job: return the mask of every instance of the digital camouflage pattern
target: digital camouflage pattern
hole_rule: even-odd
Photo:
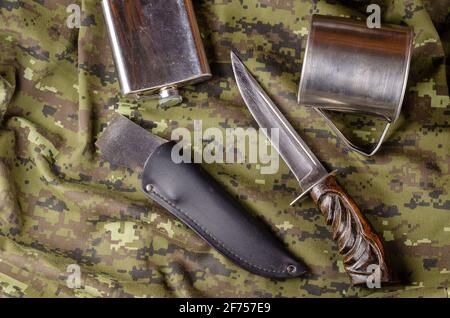
[[[450,107],[445,56],[450,53],[450,0],[369,1],[381,5],[383,22],[413,26],[415,34],[412,68],[402,115],[379,153],[371,158],[365,158],[347,149],[314,111],[295,104],[310,16],[314,13],[364,18],[367,1],[269,0],[194,0],[196,13],[214,77],[207,82],[183,89],[185,101],[177,106],[161,107],[153,100],[137,102],[120,96],[117,78],[99,1],[49,0],[0,0],[0,296],[5,297],[204,297],[364,297],[414,297],[419,296],[448,297],[450,277]],[[203,166],[251,211],[268,223],[293,253],[305,262],[311,271],[302,278],[277,281],[256,276],[239,268],[212,249],[187,228],[139,192],[138,173],[101,162],[94,142],[115,111],[126,115],[157,135],[167,138],[176,127],[193,128],[193,119],[202,119],[204,127],[257,127],[240,96],[232,75],[229,55],[230,49],[236,49],[248,67],[329,170],[339,169],[338,179],[359,205],[383,240],[394,270],[399,276],[399,283],[379,290],[350,286],[334,243],[320,213],[309,198],[292,208],[289,204],[299,191],[295,178],[283,163],[278,174],[262,176],[256,164],[216,164]],[[67,28],[67,6],[77,3],[82,11],[81,28]],[[81,267],[81,288],[71,289],[66,283],[70,263]],[[363,130],[377,125],[371,120],[354,119],[349,122],[363,140],[373,138]]]

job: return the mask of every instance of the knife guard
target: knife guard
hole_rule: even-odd
[[[148,158],[144,166],[142,177],[142,191],[150,198],[155,201],[187,225],[206,241],[214,248],[240,266],[252,273],[271,278],[284,278],[298,276],[305,272],[304,266],[293,258],[265,224],[247,213],[234,198],[225,191],[222,186],[218,183],[198,165],[185,163],[174,163],[171,154],[174,142],[169,142],[159,146]]]

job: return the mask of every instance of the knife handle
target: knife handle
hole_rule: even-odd
[[[326,221],[327,225],[331,225],[333,240],[337,241],[339,251],[343,258],[344,267],[353,285],[364,284],[374,279],[374,273],[378,273],[379,282],[387,282],[391,281],[391,275],[386,263],[384,250],[380,238],[372,230],[368,222],[363,215],[354,201],[342,188],[337,182],[333,175],[327,177],[321,182],[313,187],[310,193],[312,198],[324,216]]]

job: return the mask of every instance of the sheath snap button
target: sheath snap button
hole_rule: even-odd
[[[153,185],[149,184],[148,183],[145,187],[146,192],[151,192],[153,189]]]
[[[288,273],[288,274],[292,275],[296,273],[297,269],[298,268],[294,265],[291,264],[287,265],[286,270]]]

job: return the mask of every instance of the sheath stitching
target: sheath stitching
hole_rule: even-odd
[[[173,203],[167,198],[166,198],[161,194],[152,189],[150,192],[151,192],[157,196],[176,210],[184,215],[190,220],[194,223],[214,240],[225,250],[236,258],[250,266],[262,271],[272,273],[282,273],[282,274],[286,273],[286,270],[280,271],[268,269],[254,264],[238,255],[225,246],[225,244],[219,240],[195,220],[191,217],[184,211]]]

